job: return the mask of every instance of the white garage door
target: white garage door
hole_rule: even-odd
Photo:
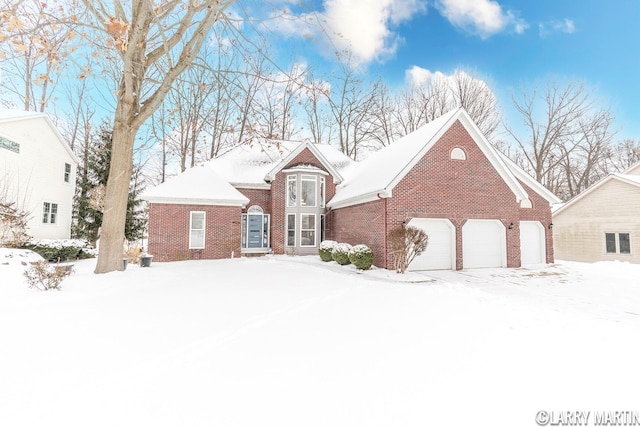
[[[429,242],[425,251],[414,259],[409,267],[409,271],[428,270],[455,269],[455,228],[448,219],[432,219],[414,218],[410,220],[408,225],[414,226],[425,231],[429,237]]]
[[[546,251],[544,227],[539,221],[520,221],[520,238],[521,260],[521,265],[541,264],[546,262]]]
[[[463,226],[462,230],[463,250],[463,268],[477,268],[500,267],[506,267],[506,236],[504,224],[497,220],[468,220]]]

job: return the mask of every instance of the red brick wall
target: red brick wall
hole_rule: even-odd
[[[379,266],[385,266],[385,245],[386,241],[385,238],[387,234],[385,228],[385,205],[389,199],[381,199],[376,201],[347,207],[330,211],[328,218],[332,225],[332,232],[331,237],[327,234],[328,239],[351,244],[351,245],[364,244],[370,247],[374,254],[374,265]]]
[[[247,204],[247,208],[248,208],[254,205],[260,206],[264,211],[265,214],[271,214],[271,194],[270,190],[266,189],[250,189],[238,188],[238,192],[239,191],[251,201]]]
[[[385,260],[379,255],[381,242],[385,239],[380,234],[389,231],[414,217],[437,218],[448,218],[456,228],[457,268],[462,269],[462,227],[468,219],[499,219],[505,227],[507,247],[507,267],[520,267],[520,240],[518,223],[521,218],[550,221],[550,210],[547,202],[526,187],[534,202],[534,209],[521,209],[514,194],[478,147],[460,122],[456,122],[411,170],[393,190],[393,197],[387,200],[385,218],[383,202],[377,201],[333,211],[334,240],[356,243],[365,243],[368,238],[376,255],[375,264],[392,268],[390,257]],[[465,152],[466,160],[452,160],[449,155],[456,146]],[[550,233],[547,232],[548,254],[552,254]],[[514,229],[507,229],[510,223],[514,223]],[[366,232],[370,232],[376,236],[366,237]]]
[[[240,256],[240,233],[241,207],[234,207],[199,205],[183,205],[150,203],[149,208],[149,232],[148,251],[153,255],[155,261],[173,261],[189,259],[219,259],[231,257],[232,251],[236,256]],[[191,211],[202,211],[206,212],[205,227],[205,248],[200,250],[189,250],[189,228]]]

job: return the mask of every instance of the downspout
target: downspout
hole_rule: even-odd
[[[384,234],[383,238],[384,250],[384,268],[387,269],[388,267],[388,259],[387,236],[387,198],[380,197],[380,193],[377,194],[377,195],[379,199],[383,199],[384,201],[383,217],[384,227]]]

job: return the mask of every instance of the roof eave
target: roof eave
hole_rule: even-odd
[[[171,197],[151,196],[146,196],[144,195],[140,198],[150,203],[166,204],[187,205],[197,205],[220,206],[227,206],[244,208],[249,203],[249,199],[238,200],[234,199],[220,199],[198,198]]]
[[[338,209],[355,205],[375,201],[381,199],[388,198],[392,198],[392,190],[383,189],[372,192],[369,192],[365,194],[352,197],[342,200],[336,202],[332,200],[327,203],[327,207],[331,209]]]

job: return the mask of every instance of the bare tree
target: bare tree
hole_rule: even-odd
[[[330,85],[325,81],[316,80],[311,72],[307,72],[307,81],[304,85],[302,93],[302,100],[303,108],[306,114],[306,124],[311,135],[312,142],[317,144],[330,141],[332,136],[332,129],[329,123],[328,101],[330,90]]]
[[[69,14],[64,18],[55,14],[67,6],[58,4],[52,6],[45,2],[30,1],[0,0],[0,42],[4,43],[0,51],[0,62],[4,62],[2,79],[0,85],[5,93],[14,94],[16,102],[21,102],[23,110],[44,112],[53,95],[59,74],[68,60],[69,53],[74,49],[70,45],[73,40],[78,38],[76,27],[78,19],[75,14]]]
[[[495,96],[487,84],[480,77],[458,69],[453,75],[447,76],[440,73],[432,74],[424,81],[414,85],[397,98],[397,122],[403,135],[410,133],[427,123],[458,107],[464,107],[486,137],[491,141],[500,122]]]
[[[608,160],[611,155],[611,147],[614,134],[612,127],[614,118],[611,112],[605,108],[585,115],[579,119],[578,140],[572,152],[567,151],[567,146],[560,146],[561,160],[560,164],[564,174],[564,178],[553,189],[556,194],[565,199],[572,198],[608,174]]]
[[[374,94],[370,107],[371,131],[370,129],[371,148],[378,149],[390,144],[402,135],[399,131],[399,127],[397,123],[396,104],[394,99],[390,94],[388,88],[380,79],[377,84],[378,89]]]
[[[371,121],[368,116],[370,113],[378,86],[375,84],[368,86],[347,61],[339,64],[339,74],[334,75],[334,80],[337,84],[331,87],[331,91],[328,97],[329,109],[335,124],[339,149],[346,155],[357,161],[359,152],[371,131]]]
[[[612,148],[610,160],[612,170],[616,172],[622,172],[634,165],[640,162],[640,140],[625,139],[615,144]]]
[[[526,163],[525,167],[530,170],[536,179],[552,191],[558,184],[554,184],[558,167],[562,163],[563,157],[572,152],[580,141],[580,121],[595,107],[583,83],[575,82],[562,87],[555,81],[546,86],[541,94],[536,90],[529,94],[525,91],[521,92],[519,100],[512,93],[512,102],[523,121],[517,129],[505,123],[505,129],[521,149]]]
[[[123,269],[122,257],[129,185],[133,169],[133,148],[136,135],[141,126],[159,108],[174,82],[196,57],[211,28],[216,22],[226,19],[225,11],[234,1],[204,1],[192,0],[186,2],[165,1],[161,4],[143,1],[133,1],[127,11],[119,0],[112,2],[83,0],[84,5],[117,54],[121,65],[122,75],[116,96],[116,105],[113,130],[113,147],[108,182],[106,191],[100,250],[95,273],[102,273]]]
[[[497,129],[500,122],[497,107],[497,101],[493,93],[484,80],[476,76],[463,71],[458,70],[453,74],[450,84],[451,95],[453,99],[453,106],[458,107],[462,107],[466,110],[487,139],[491,140]]]
[[[268,139],[291,140],[296,132],[294,125],[298,101],[304,76],[304,70],[294,64],[287,72],[270,73],[268,76],[264,76],[265,81],[256,99],[256,115],[257,123],[256,127],[261,137]]]

